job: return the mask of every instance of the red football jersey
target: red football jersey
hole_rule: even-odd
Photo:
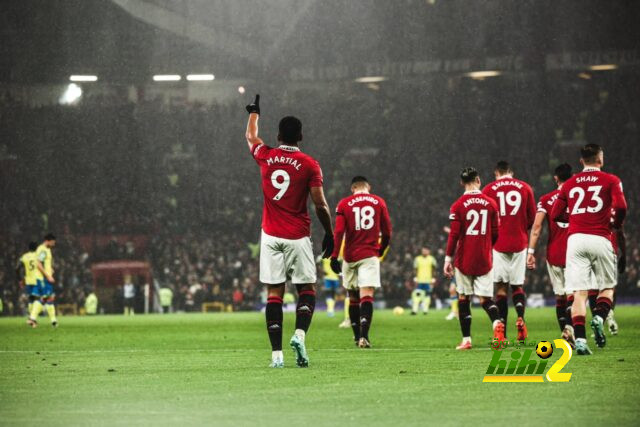
[[[530,186],[523,181],[509,176],[504,176],[485,186],[482,192],[495,201],[499,208],[500,222],[499,236],[494,249],[504,253],[513,253],[523,251],[528,245],[528,230],[533,225],[536,209],[534,194]]]
[[[345,242],[343,258],[348,262],[354,262],[379,255],[381,235],[390,239],[392,228],[388,211],[385,201],[381,197],[368,193],[359,192],[342,199],[338,204],[336,210],[336,226],[334,232],[334,246],[333,257],[338,257],[344,236]]]
[[[620,179],[614,175],[603,172],[596,168],[585,168],[582,172],[575,175],[563,184],[556,202],[553,208],[552,218],[559,220],[569,220],[568,234],[582,233],[603,236],[610,240],[612,227],[611,223],[612,209],[616,212],[615,216],[622,215],[614,221],[621,226],[627,207]]]
[[[295,147],[283,145],[277,148],[271,148],[264,144],[255,144],[251,150],[253,156],[261,170],[263,195],[264,201],[262,223],[262,228],[265,233],[271,236],[287,239],[299,239],[310,235],[310,219],[307,207],[309,191],[311,187],[319,187],[323,185],[322,173],[318,162]]]
[[[568,223],[554,221],[550,218],[553,206],[558,197],[560,191],[557,189],[542,196],[539,201],[537,208],[537,212],[544,212],[547,216],[548,232],[547,257],[547,261],[552,265],[561,267],[565,267],[566,261],[566,254],[568,234]]]
[[[446,253],[450,258],[455,255],[454,266],[464,274],[474,276],[481,276],[490,272],[492,268],[492,256],[493,242],[498,237],[499,217],[496,203],[478,190],[466,192],[451,206],[450,213],[451,229],[448,240]]]

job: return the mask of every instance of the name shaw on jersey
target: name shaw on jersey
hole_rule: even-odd
[[[505,179],[501,179],[497,181],[490,187],[494,191],[503,186],[514,186],[518,188],[518,189],[522,189],[524,185],[520,182],[513,180]]]

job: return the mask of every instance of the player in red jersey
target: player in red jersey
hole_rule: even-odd
[[[591,324],[598,347],[604,347],[606,343],[603,326],[612,305],[613,290],[617,281],[616,267],[617,260],[611,241],[611,231],[620,229],[626,216],[627,206],[620,179],[616,176],[601,171],[604,161],[602,148],[595,144],[586,144],[581,151],[581,159],[584,169],[564,183],[552,211],[552,220],[569,222],[567,248],[566,271],[567,290],[574,293],[574,303],[572,307],[572,318],[576,339],[576,350],[579,355],[593,354],[587,345],[585,327],[586,301],[589,289],[593,286],[591,281],[596,280],[599,293]],[[613,223],[610,221],[613,209]]]
[[[524,320],[526,297],[523,287],[526,269],[526,257],[528,237],[528,231],[532,226],[536,212],[534,195],[530,186],[523,181],[513,177],[513,172],[508,162],[500,160],[495,168],[494,173],[496,180],[485,187],[482,192],[496,202],[499,208],[500,222],[499,236],[493,251],[494,258],[493,277],[496,287],[496,303],[499,308],[501,318],[506,322],[508,315],[508,290],[510,284],[512,291],[512,300],[518,317],[516,323],[518,340],[525,340],[527,336],[526,324]]]
[[[458,308],[460,324],[463,338],[461,344],[457,346],[458,351],[472,349],[471,336],[471,322],[470,299],[474,294],[479,297],[483,308],[492,320],[494,339],[501,341],[505,339],[504,332],[505,326],[499,314],[499,310],[493,299],[493,281],[491,273],[493,265],[493,246],[498,238],[499,219],[497,206],[494,201],[480,192],[481,183],[478,173],[474,168],[468,167],[461,171],[461,184],[464,188],[464,193],[450,208],[450,230],[448,238],[444,268],[444,274],[450,278],[455,277],[459,297]]]
[[[617,270],[616,283],[618,282],[620,275],[624,274],[626,267],[626,238],[623,225],[619,229],[615,230],[611,233],[611,240],[614,251],[617,257]],[[616,302],[616,293],[614,288],[614,292],[610,311],[606,319],[609,330],[612,335],[617,335],[619,328],[614,316],[614,310]],[[612,211],[612,216],[611,221],[614,222],[615,211]]]
[[[308,358],[305,345],[305,336],[310,325],[315,305],[316,269],[310,236],[310,219],[307,209],[307,200],[310,193],[318,217],[325,231],[322,247],[325,259],[333,250],[333,238],[330,209],[324,197],[322,172],[317,161],[300,151],[297,143],[302,140],[302,124],[297,118],[289,116],[282,119],[279,124],[278,140],[281,145],[276,148],[267,147],[258,136],[259,104],[259,95],[246,108],[249,113],[246,137],[250,151],[260,168],[264,201],[260,255],[260,281],[268,286],[268,297],[265,312],[268,333],[272,348],[272,367],[284,367],[282,348],[283,299],[286,280],[290,279],[297,289],[299,295],[297,307],[295,333],[289,342],[296,356],[297,366],[308,367]]]
[[[556,314],[562,336],[571,346],[575,348],[575,340],[570,311],[573,295],[567,295],[565,283],[566,250],[568,234],[568,224],[548,220],[548,239],[546,255],[547,269],[556,299]],[[535,268],[535,249],[542,231],[543,224],[550,213],[564,182],[572,176],[572,169],[569,164],[565,163],[560,165],[555,169],[554,178],[558,188],[540,197],[537,207],[537,211],[531,231],[527,260],[527,266],[530,270]]]
[[[337,273],[343,272],[343,283],[349,294],[349,316],[356,344],[361,348],[370,348],[369,331],[372,320],[374,291],[381,286],[380,277],[380,260],[389,244],[391,238],[392,228],[386,202],[380,197],[370,193],[370,185],[364,176],[355,176],[352,181],[351,187],[352,195],[342,199],[337,205],[336,214],[336,225],[334,233],[334,248],[331,260],[331,268]],[[343,237],[345,241],[343,257],[344,261],[341,268],[338,258]]]

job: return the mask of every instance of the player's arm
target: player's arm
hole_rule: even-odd
[[[540,236],[542,231],[542,226],[546,217],[546,213],[539,209],[535,216],[535,218],[531,229],[528,248],[527,263],[527,268],[531,269],[535,269],[535,249]]]
[[[536,210],[535,197],[532,189],[529,186],[527,189],[528,196],[527,207],[527,229],[531,229],[533,225],[537,216],[536,214]]]
[[[563,185],[563,188],[560,192],[558,197],[554,203],[551,213],[550,219],[557,222],[568,223],[569,221],[569,216],[567,210],[567,200]]]
[[[334,251],[334,238],[330,210],[324,194],[322,186],[312,186],[310,189],[311,198],[314,204],[316,214],[320,222],[324,229],[325,233],[322,244],[323,258],[329,258]]]
[[[249,115],[245,136],[250,150],[257,144],[263,144],[263,142],[258,136],[258,124],[260,112],[259,102],[260,98],[260,95],[256,95],[254,102],[250,104],[245,107]]]
[[[492,246],[495,246],[499,236],[499,231],[500,219],[499,210],[496,202],[492,201],[491,206],[492,206],[491,219],[492,219],[491,224],[491,230]]]
[[[611,193],[612,201],[612,207],[614,211],[613,219],[614,219],[612,226],[615,231],[621,228],[625,219],[627,210],[627,204],[622,188],[622,184],[618,179],[617,182],[612,185]]]
[[[38,258],[36,261],[36,265],[38,269],[43,275],[50,283],[54,283],[54,281],[53,277],[46,272],[42,263],[43,263],[46,258],[46,253],[42,252],[38,254]]]
[[[331,269],[338,275],[342,269],[338,260],[339,255],[346,228],[345,218],[342,210],[342,206],[339,204],[336,210],[336,223],[333,235],[333,250],[331,256]]]
[[[459,216],[453,208],[450,214],[450,229],[447,243],[446,254],[444,265],[444,275],[449,278],[453,278],[454,272],[453,263],[453,259],[459,238],[462,226],[460,220]]]
[[[618,263],[618,270],[619,274],[623,274],[626,269],[626,237],[624,232],[624,228],[622,226],[617,230],[615,231],[616,233],[617,244],[619,252]]]
[[[382,206],[381,224],[381,240],[379,254],[380,258],[384,254],[390,243],[392,234],[392,227],[390,218],[388,210],[386,203],[382,203],[381,208]]]

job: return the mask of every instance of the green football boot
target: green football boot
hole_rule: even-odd
[[[588,346],[586,340],[582,339],[576,339],[575,345],[576,351],[578,355],[591,355],[593,354],[589,347]]]
[[[590,323],[591,327],[593,331],[596,344],[599,348],[605,347],[606,343],[606,337],[604,332],[603,319],[597,315],[593,317]]]
[[[300,338],[294,334],[290,341],[290,345],[292,348],[296,357],[297,366],[302,367],[308,367],[309,363],[309,359],[307,354],[305,345],[304,340]]]

